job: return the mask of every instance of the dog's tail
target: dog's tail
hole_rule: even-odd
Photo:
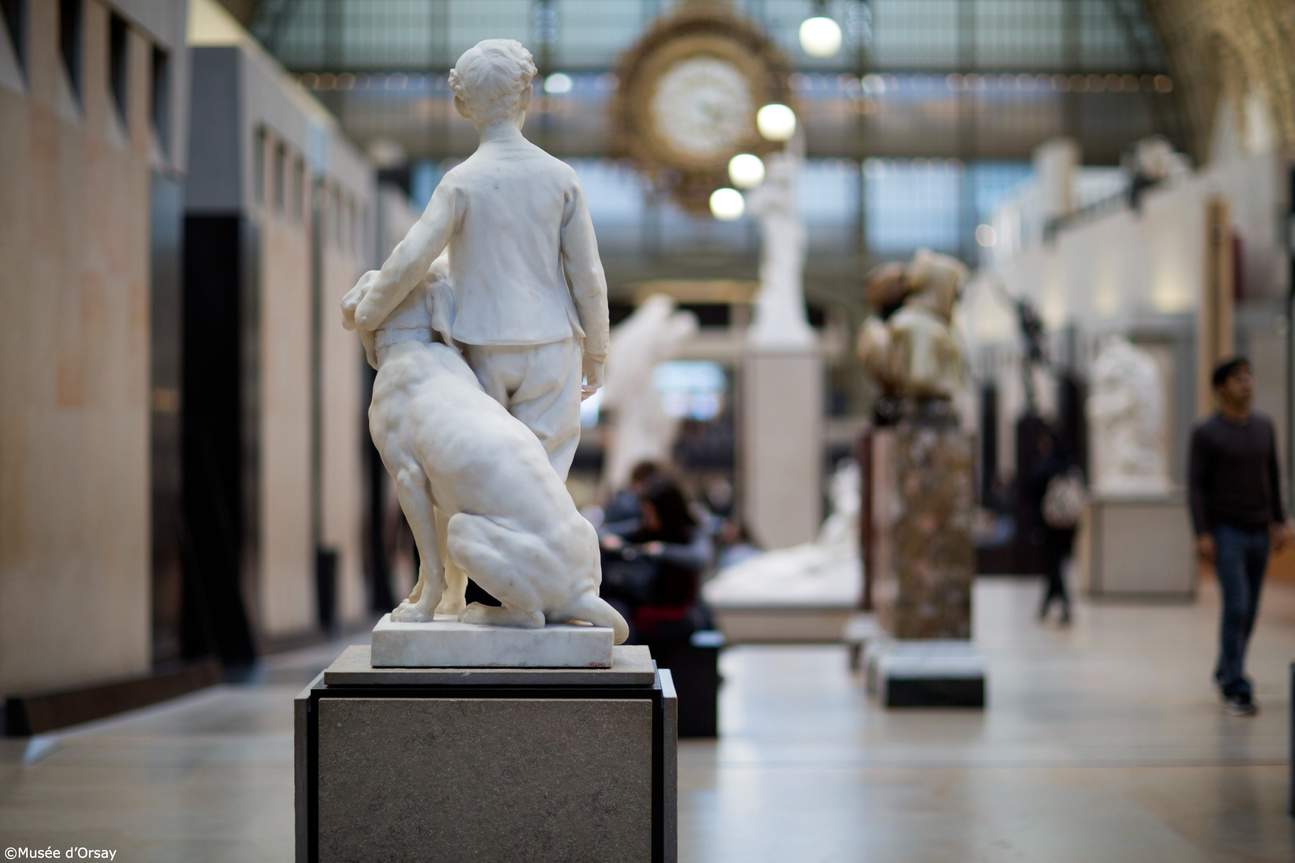
[[[621,644],[628,638],[629,630],[628,625],[619,612],[595,593],[591,592],[581,595],[559,615],[555,615],[558,619],[571,620],[583,620],[598,626],[608,626],[614,631],[614,644]]]

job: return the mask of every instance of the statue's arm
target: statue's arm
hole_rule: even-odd
[[[433,262],[445,249],[459,221],[459,193],[443,181],[435,191],[424,213],[393,251],[371,282],[367,292],[355,311],[355,325],[362,330],[373,330],[380,326],[385,319],[426,276]]]
[[[608,351],[610,333],[606,280],[598,251],[593,225],[579,185],[573,182],[566,204],[561,233],[561,248],[563,264],[570,286],[581,326],[585,332],[585,358],[599,362],[604,361]]]

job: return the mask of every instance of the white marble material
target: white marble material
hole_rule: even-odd
[[[887,702],[887,692],[893,682],[911,683],[922,681],[984,681],[987,677],[987,661],[971,640],[896,640],[879,638],[868,642],[863,649],[863,660],[865,687],[867,692]]]
[[[611,648],[611,667],[562,667],[528,668],[508,667],[490,670],[478,666],[474,668],[421,666],[415,667],[375,667],[372,662],[372,644],[351,644],[323,671],[323,681],[326,686],[389,685],[524,686],[601,686],[606,685],[651,686],[658,672],[647,645],[621,645]]]
[[[469,347],[466,360],[488,391],[541,439],[558,474],[565,479],[579,439],[579,401],[601,387],[609,341],[607,289],[591,218],[574,170],[527,140],[521,133],[536,71],[530,53],[515,40],[492,39],[481,42],[461,55],[449,77],[457,111],[476,127],[480,141],[477,151],[442,177],[424,212],[376,273],[368,274],[368,290],[353,315],[360,331],[375,331],[421,281],[434,260],[446,250],[456,313],[451,323],[453,340]]]
[[[861,333],[858,350],[865,367],[890,394],[911,398],[956,398],[969,380],[964,348],[953,324],[953,315],[961,288],[969,276],[966,267],[954,258],[920,249],[904,271],[909,290],[901,308],[885,322],[875,317],[867,320]]]
[[[529,53],[515,40],[485,40],[463,54],[449,77],[457,110],[477,127],[482,141],[477,151],[442,180],[422,217],[379,270],[366,273],[342,301],[343,326],[358,330],[370,362],[377,368],[369,414],[370,430],[416,541],[421,561],[418,584],[391,616],[400,623],[430,622],[438,610],[466,623],[538,629],[548,623],[579,620],[610,628],[619,644],[629,631],[622,617],[597,595],[602,576],[597,538],[592,525],[578,514],[562,480],[579,432],[579,397],[600,387],[608,337],[606,288],[589,215],[573,171],[524,139],[520,132],[536,69]],[[463,589],[469,576],[501,602],[503,607],[463,606]],[[583,346],[584,387],[570,369],[577,343]],[[488,367],[471,368],[468,358],[488,358]],[[499,383],[496,401],[482,386]]]
[[[607,376],[601,397],[601,409],[613,412],[614,428],[608,440],[603,478],[604,488],[611,490],[623,488],[634,465],[643,461],[665,462],[669,460],[679,421],[668,414],[653,381],[653,373],[658,364],[674,356],[682,343],[697,333],[698,324],[694,314],[676,310],[674,298],[658,293],[647,298],[632,315],[618,325],[612,332]]]
[[[566,624],[545,626],[541,629],[524,629],[507,626],[475,625],[461,622],[451,617],[420,623],[398,622],[389,613],[379,621],[372,633],[371,663],[374,668],[398,667],[411,668],[611,668],[614,632],[608,627]]]
[[[821,527],[817,538],[812,542],[766,552],[722,570],[703,587],[703,594],[713,608],[859,607],[862,588],[862,564],[859,552],[860,475],[857,464],[851,459],[840,464],[830,481],[831,513]]]
[[[806,315],[802,284],[806,241],[805,229],[798,202],[798,180],[804,161],[804,136],[799,131],[783,150],[768,157],[764,182],[747,195],[747,206],[758,219],[761,235],[760,286],[755,305],[754,321],[748,335],[751,345],[758,349],[810,350],[817,342]]]
[[[1087,405],[1090,434],[1090,448],[1094,464],[1094,488],[1104,494],[1166,493],[1170,487],[1165,450],[1167,444],[1164,415],[1165,393],[1159,370],[1154,359],[1127,339],[1119,335],[1108,337],[1100,344],[1092,365],[1090,394]]]
[[[474,604],[459,615],[464,622],[536,628],[546,623],[577,619],[614,628],[618,644],[628,635],[625,621],[597,595],[602,576],[596,531],[578,512],[536,436],[484,392],[457,348],[442,341],[453,321],[453,296],[440,270],[434,269],[417,294],[406,297],[391,318],[393,328],[379,327],[366,342],[378,369],[369,413],[371,436],[395,485],[401,508],[414,534],[421,561],[419,579],[411,596],[394,611],[394,619],[404,622],[431,621],[436,610],[453,613],[462,607],[463,574],[469,576],[504,604],[501,609]],[[363,279],[342,304],[345,324],[364,298]],[[446,562],[452,563],[452,583],[446,591]]]

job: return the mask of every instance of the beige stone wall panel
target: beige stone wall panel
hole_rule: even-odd
[[[143,673],[150,669],[149,410],[149,43],[133,29],[128,40],[129,136],[116,126],[108,79],[108,7],[90,0],[84,10],[82,103],[72,111],[58,47],[58,3],[28,3],[27,91],[0,90],[0,210],[6,214],[0,237],[0,291],[6,311],[0,322],[0,692],[54,688]]]
[[[362,387],[364,360],[356,335],[341,328],[339,311],[340,301],[366,267],[355,244],[355,231],[349,231],[344,243],[338,241],[337,231],[326,231],[321,257],[320,302],[321,313],[320,354],[321,544],[338,549],[338,610],[341,620],[356,620],[365,613],[367,602],[365,586],[363,548],[364,498],[363,455],[367,444],[367,421]]]

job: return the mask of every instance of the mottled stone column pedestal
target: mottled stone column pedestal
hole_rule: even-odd
[[[874,429],[870,435],[871,447],[869,558],[877,618],[890,638],[869,649],[869,681],[887,706],[984,706],[984,665],[970,640],[974,570],[973,517],[973,469],[974,437],[945,419],[929,419],[905,420],[894,426]]]
[[[676,759],[677,701],[668,671],[658,671],[646,647],[615,647],[612,666],[605,669],[457,669],[371,668],[368,646],[351,646],[295,699],[297,861],[547,860],[675,861],[677,844]]]

